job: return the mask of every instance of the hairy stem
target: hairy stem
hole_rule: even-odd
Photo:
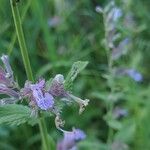
[[[23,61],[25,68],[28,79],[28,80],[33,81],[34,81],[34,80],[31,67],[29,58],[27,49],[24,36],[23,30],[22,28],[20,16],[16,0],[10,0],[11,7],[14,21],[16,30],[17,36],[19,43],[20,48],[23,60]],[[39,118],[39,126],[42,139],[42,145],[43,143],[44,150],[50,150],[50,148],[48,144],[48,135],[46,126],[44,118],[40,117],[42,118]]]

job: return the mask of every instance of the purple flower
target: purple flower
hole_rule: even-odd
[[[86,137],[85,133],[81,130],[79,129],[73,129],[71,132],[67,131],[62,131],[64,132],[64,136],[63,140],[58,143],[57,146],[57,150],[71,150],[71,149],[76,147],[76,143],[80,141],[85,139]]]
[[[5,94],[11,96],[9,97],[14,97],[19,99],[20,96],[19,93],[14,90],[10,88],[9,88],[2,84],[0,84],[0,94]]]
[[[131,78],[137,82],[141,82],[143,79],[143,78],[142,74],[137,71],[134,69],[128,69],[122,68],[118,68],[116,71],[116,75],[120,75],[118,76],[123,75],[127,75]]]
[[[143,79],[142,75],[140,73],[133,69],[128,69],[127,71],[126,69],[126,74],[127,74],[133,79],[138,82],[142,81]]]
[[[60,17],[59,16],[55,16],[51,18],[48,20],[48,23],[49,27],[57,27],[59,24],[60,26],[60,24],[62,21]]]
[[[108,31],[114,30],[116,28],[116,24],[122,15],[122,10],[121,9],[117,7],[113,4],[111,9],[110,7],[110,9],[108,12],[104,12],[106,13],[105,17],[106,16],[105,20],[106,24],[106,27]]]
[[[127,53],[130,42],[130,39],[128,38],[126,38],[120,42],[118,46],[113,48],[112,55],[112,59],[115,60],[119,58],[123,55]]]
[[[10,79],[6,78],[6,74],[2,67],[0,67],[0,83],[2,84],[9,85],[9,80]]]
[[[128,115],[128,113],[127,109],[119,108],[121,107],[117,107],[113,110],[113,114],[116,119],[118,119],[122,117],[124,117]]]
[[[113,16],[113,20],[116,21],[122,16],[122,10],[120,8],[114,7],[112,10]]]
[[[104,8],[106,15],[107,13],[107,19],[108,21],[112,21],[114,24],[117,20],[118,22],[118,20],[123,14],[122,10],[118,7],[116,6],[114,2],[110,2],[105,8],[105,10]]]
[[[26,82],[25,86],[22,90],[22,95],[26,97],[30,97],[28,98],[32,101],[31,102],[30,104],[34,104],[35,102],[37,106],[43,110],[47,110],[53,107],[54,103],[54,99],[52,95],[50,93],[46,92],[44,88],[45,86],[45,80],[40,80],[39,82],[35,84],[31,84],[31,82],[27,81],[29,82]]]

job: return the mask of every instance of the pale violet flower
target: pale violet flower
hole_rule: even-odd
[[[143,79],[143,77],[141,73],[140,73],[134,69],[130,69],[126,70],[127,75],[128,75],[134,80],[138,82],[142,81]]]
[[[62,22],[62,19],[58,16],[54,16],[48,20],[48,23],[49,27],[55,27],[59,26]]]
[[[0,105],[8,104],[17,102],[17,101],[21,99],[20,93],[16,82],[14,80],[13,72],[11,67],[9,63],[9,57],[6,55],[2,55],[1,59],[4,65],[4,70],[0,65],[0,94],[4,94],[8,96],[10,96],[5,98],[4,98],[0,100]]]
[[[12,89],[7,87],[8,86],[6,86],[2,84],[0,84],[0,94],[5,94],[11,97],[18,98],[18,100],[20,96],[19,93]]]
[[[113,111],[113,116],[117,119],[121,119],[119,118],[126,117],[128,114],[128,110],[120,107],[116,107]]]
[[[131,78],[135,81],[137,82],[141,82],[143,79],[143,77],[141,73],[132,68],[128,69],[124,68],[118,68],[117,70],[116,68],[115,74],[118,76],[125,76],[125,75],[130,77]]]
[[[112,51],[112,59],[115,60],[116,60],[121,57],[121,56],[126,54],[129,48],[129,46],[131,42],[132,41],[128,38],[125,38],[125,39],[121,41],[118,45],[119,46],[114,47]]]
[[[86,137],[85,133],[82,131],[83,130],[73,128],[73,130],[69,132],[70,131],[64,131],[63,129],[64,136],[63,140],[60,141],[57,145],[57,150],[69,150],[76,149],[76,146],[77,142],[78,142],[85,139]]]
[[[30,104],[34,105],[36,104],[39,108],[43,110],[47,110],[52,108],[54,104],[54,99],[52,95],[50,93],[46,92],[44,88],[45,88],[45,80],[40,80],[40,81],[34,84],[29,83],[31,82],[26,82],[24,89],[22,89],[22,94],[27,97],[30,97],[28,98],[32,101],[31,102]]]
[[[122,10],[120,8],[116,7],[115,6],[112,10],[113,16],[113,20],[116,21],[122,16]]]
[[[47,110],[53,107],[54,103],[54,99],[52,95],[47,92],[43,92],[42,90],[43,90],[45,84],[45,80],[41,80],[40,82],[35,84],[31,84],[31,89],[33,93],[32,93],[35,100],[38,106],[39,107],[43,110]]]

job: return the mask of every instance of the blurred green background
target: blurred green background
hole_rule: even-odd
[[[111,0],[25,0],[21,0],[18,4],[22,20],[22,23],[32,68],[36,79],[43,77],[48,79],[60,73],[66,76],[73,62],[80,60],[85,61],[89,61],[88,67],[82,72],[73,85],[73,90],[76,95],[82,98],[87,98],[91,100],[89,105],[82,115],[78,116],[78,108],[75,104],[73,107],[65,107],[62,115],[66,123],[65,128],[69,130],[74,126],[83,129],[87,135],[87,139],[79,144],[79,149],[84,150],[107,150],[108,126],[106,117],[109,89],[107,81],[105,77],[108,68],[106,52],[103,44],[104,34],[103,16],[95,11],[96,6],[106,7]],[[116,0],[116,5],[123,11],[123,17],[131,14],[134,26],[128,26],[122,21],[118,22],[117,28],[121,34],[121,38],[131,37],[131,44],[128,50],[127,54],[118,59],[115,63],[116,67],[134,68],[140,72],[143,76],[143,81],[139,83],[128,77],[121,77],[115,81],[118,90],[115,94],[116,100],[114,104],[114,109],[116,106],[127,109],[128,115],[112,123],[113,134],[112,139],[112,150],[149,150],[150,146],[149,142],[150,138],[150,93],[149,79],[150,57],[150,31],[149,27],[150,21],[150,0]],[[18,83],[22,86],[27,78],[26,77],[24,68],[17,39],[9,0],[0,0],[0,56],[4,53],[10,55],[10,60]],[[17,127],[13,126],[0,125],[0,150],[15,150],[40,149],[40,136],[38,126],[31,127],[28,125],[21,125]],[[55,128],[54,122],[54,118],[47,118],[48,133],[57,141],[61,137],[61,133]]]

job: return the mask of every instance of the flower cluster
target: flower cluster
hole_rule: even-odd
[[[56,117],[55,122],[57,130],[58,129],[64,133],[64,138],[58,145],[58,150],[71,150],[71,149],[76,147],[76,143],[81,140],[85,138],[85,136],[84,132],[78,129],[73,129],[73,131],[69,132],[62,129],[61,127],[63,127],[64,123],[61,118],[61,110],[59,109],[58,102],[62,101],[62,97],[66,99],[66,103],[69,102],[69,103],[74,101],[75,102],[79,104],[79,111],[80,115],[83,112],[89,101],[88,99],[84,100],[81,99],[73,95],[70,91],[66,90],[64,85],[65,83],[64,75],[58,74],[52,79],[51,83],[45,81],[45,79],[40,79],[35,83],[30,82],[32,81],[26,81],[23,88],[19,89],[17,84],[14,80],[13,72],[9,63],[9,59],[8,56],[4,55],[1,58],[4,64],[5,68],[0,67],[0,94],[4,94],[9,96],[8,98],[4,98],[0,100],[1,105],[5,104],[9,104],[16,103],[18,100],[25,99],[28,101],[28,104],[35,113],[31,114],[32,116],[37,117],[40,110],[49,112],[53,113]]]
[[[80,107],[79,111],[80,115],[84,110],[86,106],[87,106],[89,101],[88,99],[84,100],[81,99],[75,96],[68,91],[65,90],[64,85],[65,80],[64,79],[63,75],[59,74],[57,74],[53,79],[51,82],[51,84],[47,86],[45,80],[43,79],[39,80],[37,83],[33,84],[29,81],[26,81],[25,85],[23,89],[21,89],[21,95],[24,97],[28,97],[28,98],[30,101],[30,105],[34,107],[33,108],[37,107],[42,110],[54,110],[56,107],[55,102],[57,97],[62,98],[70,99],[71,100],[70,103],[73,100],[78,103]],[[58,111],[56,115],[60,114],[59,113]]]
[[[103,14],[104,23],[105,29],[105,45],[106,49],[109,49],[109,58],[112,64],[112,68],[113,66],[115,61],[116,61],[122,56],[126,54],[127,54],[128,51],[130,46],[131,46],[132,41],[130,37],[127,37],[121,40],[120,40],[122,35],[121,34],[117,28],[117,23],[122,19],[125,21],[124,26],[126,26],[126,24],[125,23],[130,22],[134,21],[130,14],[123,14],[123,10],[116,6],[115,2],[113,1],[111,1],[104,9],[99,6],[96,7],[96,12]],[[119,67],[115,70],[114,74],[115,72],[114,76],[128,76],[137,82],[141,82],[143,79],[143,77],[141,73],[132,68],[119,68]]]

